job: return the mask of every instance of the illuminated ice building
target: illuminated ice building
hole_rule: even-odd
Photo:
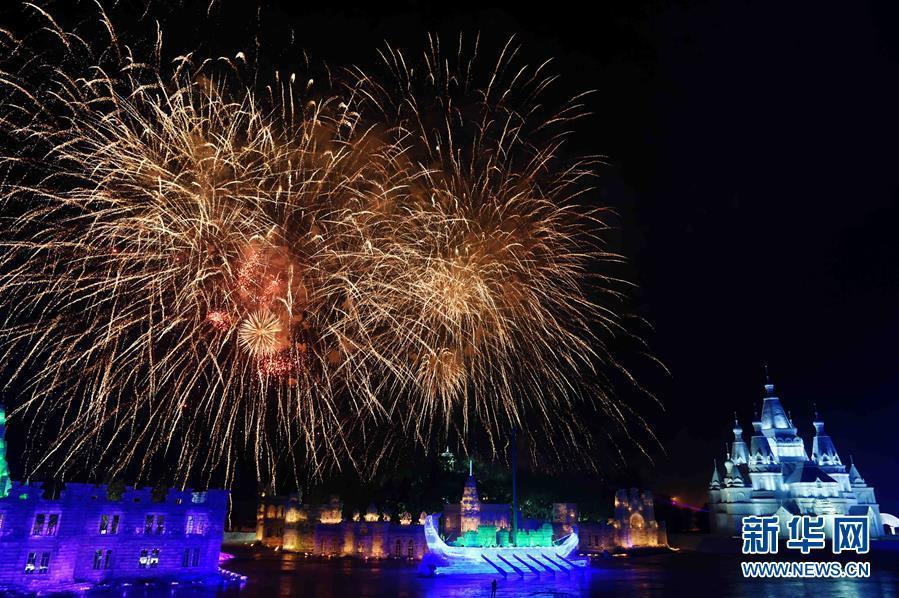
[[[760,417],[753,421],[753,434],[747,445],[738,420],[733,427],[734,439],[721,468],[715,463],[709,487],[709,508],[711,529],[714,533],[737,535],[741,533],[743,517],[747,515],[778,515],[784,536],[787,523],[793,515],[831,516],[836,515],[861,515],[869,517],[872,537],[883,533],[880,511],[872,488],[866,483],[853,462],[847,469],[837,451],[833,441],[824,430],[824,423],[815,415],[811,455],[807,454],[804,442],[774,391],[774,385],[769,383],[765,385],[765,395]]]
[[[104,582],[168,581],[181,583],[218,577],[218,565],[229,493],[223,490],[196,492],[190,490],[161,492],[149,489],[69,483],[60,491],[48,494],[40,485],[12,481],[6,460],[5,411],[0,404],[0,596],[10,589],[38,593],[85,589]]]

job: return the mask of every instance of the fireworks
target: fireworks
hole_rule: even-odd
[[[282,327],[278,318],[269,311],[259,311],[248,316],[241,324],[238,337],[240,342],[250,354],[256,357],[266,358],[282,349],[286,343],[285,335],[286,331]]]
[[[310,78],[276,75],[269,86],[246,84],[240,76],[245,60],[196,61],[189,55],[163,64],[159,46],[148,61],[137,61],[112,33],[110,45],[93,50],[40,9],[25,5],[60,51],[40,56],[10,34],[2,38],[9,55],[0,79],[4,100],[0,131],[14,149],[0,158],[4,176],[0,194],[7,223],[0,237],[0,303],[7,315],[2,330],[5,363],[16,363],[8,382],[28,390],[18,409],[57,419],[63,430],[35,467],[69,468],[71,455],[92,455],[115,472],[163,453],[178,455],[178,477],[224,470],[229,481],[248,444],[263,476],[273,476],[287,454],[299,454],[314,470],[365,460],[377,431],[399,420],[403,432],[389,442],[442,442],[450,431],[487,435],[491,449],[514,426],[554,451],[581,444],[590,433],[577,416],[584,404],[624,423],[623,411],[603,383],[605,369],[621,369],[603,343],[624,329],[612,303],[599,304],[596,296],[617,296],[615,280],[596,275],[598,264],[618,258],[599,249],[600,213],[577,205],[595,161],[564,163],[557,157],[566,127],[584,113],[579,98],[546,115],[535,100],[552,79],[542,67],[512,67],[515,51],[508,45],[482,86],[473,71],[478,46],[443,57],[434,40],[418,71],[399,51],[387,49],[378,76],[349,68],[333,86],[319,89]],[[129,451],[114,454],[110,447],[130,434]]]

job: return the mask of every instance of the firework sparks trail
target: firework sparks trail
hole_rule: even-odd
[[[619,258],[601,249],[602,214],[577,204],[597,161],[588,159],[562,165],[558,157],[568,127],[585,113],[579,97],[549,115],[538,109],[537,97],[553,81],[545,67],[515,66],[515,47],[508,44],[484,85],[473,74],[478,44],[445,59],[434,39],[419,70],[398,50],[383,50],[380,76],[348,68],[339,84],[321,90],[291,74],[256,92],[239,77],[246,60],[198,61],[192,56],[139,61],[120,43],[108,18],[101,16],[112,41],[96,50],[41,9],[24,6],[60,51],[36,54],[36,42],[0,32],[8,57],[0,74],[0,131],[11,150],[0,157],[4,229],[0,236],[0,302],[5,312],[0,339],[5,363],[15,363],[7,388],[24,389],[17,411],[59,418],[63,429],[36,467],[72,468],[76,456],[91,454],[117,472],[163,453],[178,454],[178,479],[223,470],[228,481],[248,445],[263,477],[272,477],[286,454],[301,454],[314,473],[339,464],[365,465],[372,439],[393,420],[413,443],[482,427],[496,451],[498,438],[512,426],[550,442],[549,453],[591,444],[576,412],[584,403],[623,425],[628,411],[598,380],[609,367],[623,372],[599,334],[625,333],[618,313],[590,296],[617,296],[618,281],[595,274],[595,264]],[[128,449],[112,454],[124,438]]]

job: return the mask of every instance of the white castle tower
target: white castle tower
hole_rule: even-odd
[[[733,442],[726,454],[723,471],[715,463],[709,487],[709,509],[711,529],[716,534],[739,535],[742,528],[742,518],[747,515],[778,515],[784,532],[786,524],[793,515],[866,515],[869,519],[872,538],[883,534],[880,512],[873,489],[866,484],[853,463],[847,472],[831,438],[824,431],[824,424],[816,412],[813,426],[815,431],[811,457],[806,452],[804,442],[774,391],[774,385],[769,382],[765,386],[765,394],[760,418],[753,422],[753,434],[748,448],[739,421],[735,421]]]

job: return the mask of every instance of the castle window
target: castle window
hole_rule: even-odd
[[[120,515],[102,515],[100,522],[99,533],[102,535],[112,535],[117,534],[120,519]]]
[[[35,518],[31,536],[51,536],[56,534],[58,528],[59,518],[59,514],[37,514]]]
[[[46,552],[38,553],[29,551],[24,572],[26,574],[45,574],[49,572],[50,553]]]
[[[414,544],[413,540],[409,539],[407,549],[407,554],[409,558],[413,558],[414,556]]]
[[[28,555],[24,571],[25,574],[33,574],[35,570],[36,566],[37,553],[31,552]]]
[[[148,568],[154,568],[158,567],[160,549],[143,549],[140,551],[139,568],[145,569]]]
[[[149,535],[154,533],[160,535],[164,533],[164,527],[165,515],[147,515],[145,519],[144,534]]]
[[[195,535],[203,535],[206,531],[208,521],[205,514],[196,514],[192,513],[187,516],[185,531],[187,535],[197,534]]]
[[[395,545],[394,556],[398,558],[402,556],[402,543],[400,539],[396,539]]]
[[[112,558],[112,550],[105,550],[99,549],[95,551],[93,561],[93,570],[107,570],[111,568]]]
[[[36,514],[35,518],[31,536],[36,536],[43,535],[44,527],[45,520],[46,516],[45,514]]]
[[[199,564],[199,560],[200,550],[197,548],[189,549],[191,548],[187,548],[183,550],[181,566],[182,568],[193,567],[197,567]]]
[[[56,535],[58,527],[59,519],[59,514],[50,514],[48,521],[46,535],[51,536]]]

